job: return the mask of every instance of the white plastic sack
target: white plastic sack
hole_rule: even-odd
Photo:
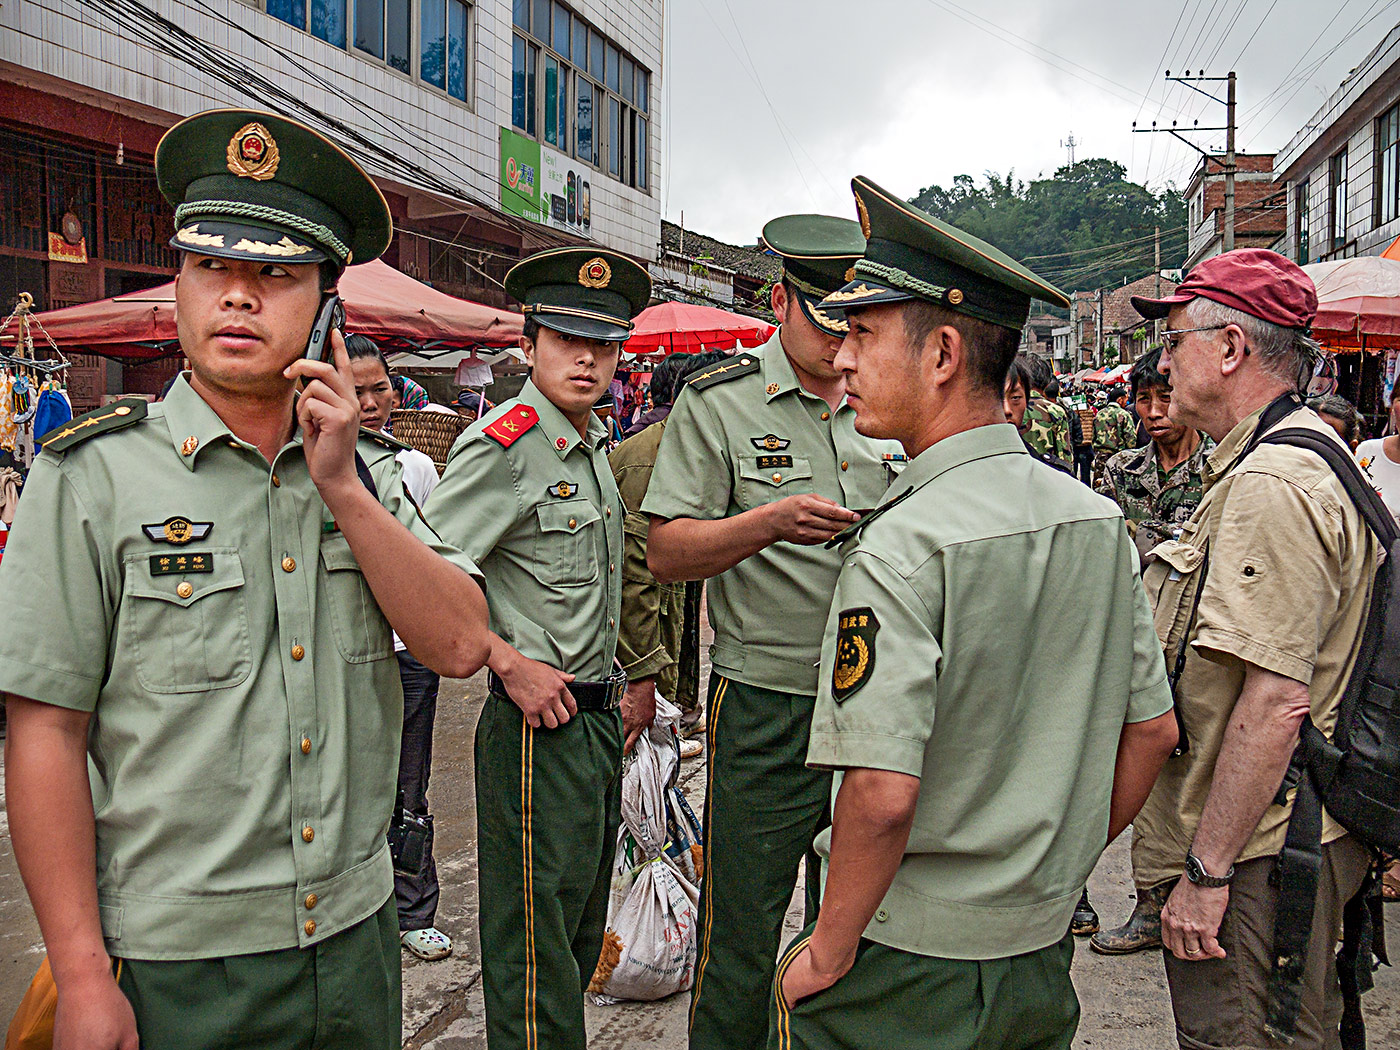
[[[672,855],[668,857],[670,814],[667,797],[676,782],[680,764],[674,729],[681,712],[658,695],[656,720],[650,730],[640,736],[624,768],[622,792],[622,823],[610,897],[609,918],[604,947],[589,990],[600,1005],[626,1000],[651,1001],[690,988],[696,956],[695,930],[698,914],[698,890]]]

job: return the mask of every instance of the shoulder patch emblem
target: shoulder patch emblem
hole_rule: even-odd
[[[832,684],[833,698],[839,704],[862,687],[870,678],[876,660],[876,638],[880,625],[871,607],[858,607],[842,611],[839,616]]]
[[[57,430],[42,444],[45,451],[62,452],[89,438],[129,426],[145,418],[148,413],[148,404],[143,398],[126,398],[76,417]]]
[[[762,363],[753,355],[744,355],[725,364],[708,369],[687,378],[687,386],[701,391],[719,383],[758,371]]]
[[[781,438],[771,433],[761,437],[750,438],[756,449],[772,452],[786,450],[791,443],[789,439]]]
[[[508,448],[539,421],[538,413],[527,405],[517,405],[490,424],[483,428],[483,432],[493,438],[503,447]]]

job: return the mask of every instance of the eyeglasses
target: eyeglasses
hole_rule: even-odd
[[[1224,323],[1215,325],[1176,330],[1167,329],[1162,332],[1163,345],[1168,353],[1174,353],[1179,345],[1180,341],[1179,337],[1189,333],[1221,330],[1230,326]]]

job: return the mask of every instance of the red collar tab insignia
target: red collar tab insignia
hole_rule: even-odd
[[[226,151],[227,170],[238,176],[251,178],[258,181],[265,181],[274,178],[280,163],[280,151],[270,132],[261,123],[253,122],[243,126],[229,141]]]
[[[596,289],[603,289],[608,287],[611,280],[612,272],[609,264],[602,257],[595,257],[583,265],[579,271],[578,279],[581,286]]]
[[[524,405],[517,405],[492,423],[484,427],[484,432],[495,440],[503,447],[508,448],[522,435],[540,421],[538,415],[531,407]]]

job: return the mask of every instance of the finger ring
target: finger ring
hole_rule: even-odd
[[[1194,949],[1185,949],[1185,954],[1189,956],[1195,956],[1201,954],[1201,949],[1198,947]]]

